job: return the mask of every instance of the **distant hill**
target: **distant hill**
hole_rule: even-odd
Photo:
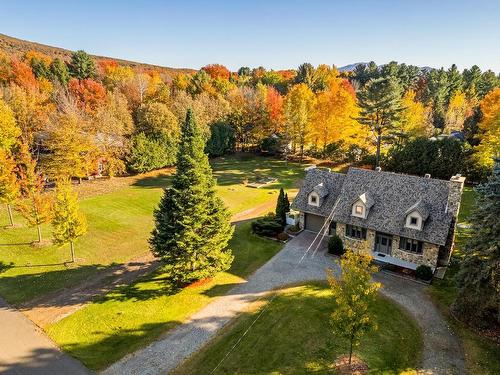
[[[54,58],[58,57],[65,61],[69,61],[73,51],[57,47],[50,46],[34,42],[24,40],[0,34],[0,49],[10,55],[22,56],[26,52],[32,50],[43,53]],[[101,56],[92,55],[97,60],[112,59],[123,65],[146,70],[154,69],[158,71],[168,79],[176,76],[181,73],[191,73],[196,71],[195,69],[183,68],[173,68],[141,63],[137,62]]]
[[[339,72],[355,71],[353,70],[355,70],[357,66],[362,65],[368,66],[366,65],[370,64],[366,62],[357,62],[359,63],[355,63],[351,64],[338,68]],[[426,66],[424,67],[419,67],[421,71],[425,73],[433,69],[435,69],[431,67]],[[386,64],[381,64],[383,65],[378,65],[379,68],[383,67]]]

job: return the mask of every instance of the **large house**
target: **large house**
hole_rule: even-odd
[[[330,236],[336,234],[343,240],[344,247],[356,250],[368,251],[376,260],[415,270],[420,265],[426,265],[434,269],[448,264],[453,247],[454,233],[465,178],[458,175],[452,177],[449,181],[433,179],[428,175],[420,177],[377,170],[350,168],[346,174],[337,173],[324,169],[309,167],[303,184],[291,207],[300,212],[299,218],[300,226],[308,231],[319,232]]]

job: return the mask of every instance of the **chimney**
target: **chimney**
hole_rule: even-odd
[[[424,175],[424,178],[430,179],[431,177],[431,175],[427,173],[427,174]]]
[[[459,211],[462,192],[464,186],[465,178],[458,174],[451,177],[450,181],[448,199],[447,206],[447,210],[455,217],[457,217]]]
[[[375,169],[375,171],[379,172],[382,171],[381,167],[379,166],[378,165]]]

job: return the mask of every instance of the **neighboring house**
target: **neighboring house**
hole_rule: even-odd
[[[350,168],[346,174],[335,173],[324,169],[313,168],[308,168],[304,182],[291,207],[300,212],[300,226],[306,230],[331,235],[337,234],[343,241],[346,248],[368,251],[377,260],[415,270],[420,265],[427,265],[434,269],[448,264],[453,247],[454,232],[465,178],[459,175],[452,177],[450,181],[432,179],[429,174],[423,177],[354,168]]]

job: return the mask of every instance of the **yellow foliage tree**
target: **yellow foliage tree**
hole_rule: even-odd
[[[16,144],[20,135],[21,135],[21,131],[17,125],[15,119],[14,114],[10,107],[0,98],[0,147],[6,150],[10,150],[12,146]]]
[[[368,135],[367,130],[358,123],[355,119],[359,114],[359,109],[352,91],[349,90],[348,83],[341,78],[337,76],[330,78],[326,91],[318,93],[315,114],[312,125],[312,132],[311,137],[315,145],[325,148],[329,143],[342,141],[343,144],[347,146],[351,144],[360,144],[365,142]]]
[[[403,97],[402,103],[404,108],[401,113],[400,123],[401,125],[401,130],[404,134],[412,137],[421,136],[429,136],[432,132],[432,124],[430,120],[430,108],[425,107],[423,103],[416,100],[416,93],[412,90],[408,90]]]
[[[0,202],[6,204],[9,218],[10,226],[13,227],[14,225],[11,205],[14,204],[18,198],[19,194],[19,188],[15,172],[17,170],[15,162],[10,152],[4,148],[0,148]]]
[[[500,88],[496,88],[484,97],[480,105],[483,116],[479,124],[479,132],[478,136],[480,141],[479,145],[475,147],[475,158],[479,165],[491,169],[494,163],[493,158],[496,157],[500,157]]]
[[[452,131],[462,131],[464,123],[467,113],[469,107],[466,95],[463,91],[457,91],[451,98],[445,116],[445,126],[443,132],[448,134]]]
[[[285,108],[284,112],[286,121],[285,129],[286,136],[291,139],[293,152],[296,152],[297,145],[300,149],[301,159],[302,160],[305,145],[309,141],[312,128],[312,125],[315,114],[316,98],[314,94],[306,83],[294,85],[285,98]]]

